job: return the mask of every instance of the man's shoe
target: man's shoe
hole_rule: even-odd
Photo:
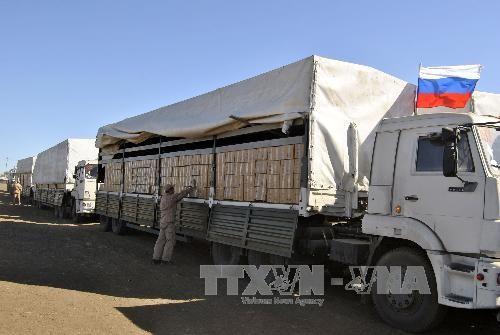
[[[171,263],[171,261],[166,261],[162,260],[161,263],[162,264],[166,265],[170,265]]]
[[[153,259],[152,261],[154,265],[158,265],[162,263],[162,261],[158,259]]]

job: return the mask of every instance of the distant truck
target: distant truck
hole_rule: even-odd
[[[99,188],[96,205],[102,228],[121,235],[127,228],[157,232],[160,218],[159,201],[167,184],[174,184],[177,192],[196,181],[197,190],[177,206],[176,229],[178,238],[197,237],[211,242],[211,253],[215,264],[288,264],[296,257],[312,259],[311,264],[325,263],[343,270],[346,266],[411,267],[424,268],[430,295],[413,290],[402,293],[380,292],[376,284],[370,293],[376,310],[384,321],[403,330],[417,332],[432,328],[442,319],[445,306],[469,309],[500,309],[500,146],[500,99],[499,95],[477,92],[467,108],[455,110],[436,108],[428,115],[414,115],[415,86],[371,68],[314,56],[275,70],[173,105],[102,127],[98,131],[96,144],[99,148]]]
[[[53,208],[55,216],[61,218],[71,218],[77,223],[82,216],[91,216],[94,212],[96,181],[96,160],[98,152],[92,139],[68,139],[38,154],[33,172],[34,194],[34,203],[39,207],[46,207]]]
[[[16,178],[22,186],[22,191],[21,196],[24,200],[30,203],[33,201],[34,193],[33,175],[33,171],[35,164],[36,160],[36,156],[33,156],[22,159],[17,162],[16,174]]]

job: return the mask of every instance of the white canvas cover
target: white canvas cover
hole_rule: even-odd
[[[20,160],[18,160],[17,164],[16,173],[20,174],[23,173],[32,173],[33,171],[37,155],[32,157],[28,157]]]
[[[95,148],[95,141],[92,139],[68,139],[38,154],[33,173],[33,182],[36,184],[53,184],[74,183],[73,175],[75,166],[82,160],[96,160],[98,156],[98,149]]]
[[[310,116],[310,184],[309,205],[321,207],[324,203],[332,203],[332,197],[342,191],[367,190],[375,128],[381,119],[412,115],[414,111],[415,86],[370,67],[312,56],[283,67],[202,95],[100,128],[96,138],[96,146],[100,148],[111,148],[125,140],[138,143],[154,134],[170,137],[194,138],[217,134],[242,127],[246,124],[229,116],[235,116],[250,123],[273,123],[300,118],[306,113]],[[489,108],[486,102],[480,101],[476,109]]]
[[[96,146],[100,148],[119,143],[124,140],[136,143],[143,141],[153,134],[174,137],[194,138],[217,134],[240,128],[246,124],[229,116],[235,116],[251,123],[275,123],[300,117],[300,113],[309,111],[309,100],[313,66],[313,56],[295,63],[187,100],[182,101],[165,107],[112,124],[99,128],[96,140]]]
[[[492,115],[490,116],[500,117],[500,94],[496,94],[483,92],[478,92],[473,93],[473,112],[482,115]]]

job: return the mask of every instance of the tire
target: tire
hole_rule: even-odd
[[[437,326],[443,319],[446,311],[445,307],[438,304],[438,297],[435,276],[432,267],[425,254],[414,249],[404,247],[392,250],[381,256],[376,265],[388,267],[391,266],[402,266],[402,275],[403,279],[406,271],[406,266],[423,266],[431,294],[422,294],[415,290],[410,294],[378,294],[376,281],[372,287],[371,296],[376,310],[383,321],[394,327],[408,332],[417,333],[427,331]]]
[[[126,225],[124,221],[118,219],[112,218],[111,221],[111,229],[114,234],[119,235],[124,235],[126,231]]]
[[[111,219],[106,216],[102,215],[100,216],[99,217],[99,223],[100,221],[99,229],[100,231],[107,232],[111,230]]]
[[[219,265],[238,265],[240,260],[241,252],[241,248],[236,247],[214,242],[211,246],[211,251],[212,257],[214,264]]]

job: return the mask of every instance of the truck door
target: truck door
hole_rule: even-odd
[[[463,192],[463,182],[454,177],[445,177],[442,172],[443,144],[436,135],[441,133],[442,127],[405,130],[401,132],[396,161],[395,181],[393,191],[393,215],[397,215],[394,210],[397,205],[401,206],[401,211],[399,215],[416,219],[433,229],[442,241],[446,249],[451,252],[467,252],[474,253],[479,252],[480,230],[480,223],[483,215],[484,195],[484,184],[485,176],[480,163],[480,157],[472,131],[462,133],[458,148],[458,176],[464,180],[477,183],[475,190],[468,192]]]

